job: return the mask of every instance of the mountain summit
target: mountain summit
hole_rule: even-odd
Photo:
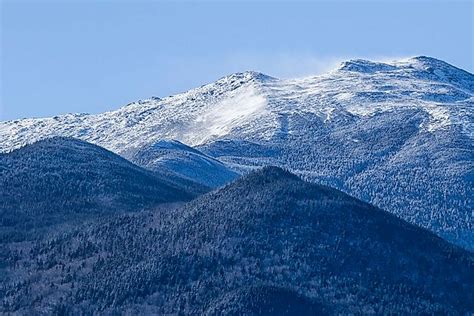
[[[163,139],[174,139],[194,148],[235,170],[246,172],[260,166],[275,165],[287,168],[310,180],[333,186],[389,211],[413,223],[418,224],[466,247],[474,247],[474,236],[472,226],[472,182],[474,166],[474,75],[434,58],[422,56],[386,63],[357,60],[347,61],[334,71],[318,76],[296,79],[279,79],[253,72],[235,74],[181,94],[160,99],[155,98],[133,103],[115,111],[94,115],[68,115],[51,118],[17,120],[0,123],[0,150],[9,151],[32,141],[56,135],[76,137],[102,146],[129,159],[138,150],[147,150]]]

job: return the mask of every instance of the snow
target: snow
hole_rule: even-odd
[[[450,125],[451,121],[449,114],[449,112],[444,108],[441,106],[431,105],[426,107],[427,111],[430,115],[431,119],[427,125],[426,128],[427,131],[432,132],[436,131],[436,130],[444,128]]]
[[[420,131],[433,132],[455,125],[461,126],[465,134],[472,139],[472,112],[474,96],[474,82],[472,75],[439,60],[423,56],[387,63],[381,63],[359,60],[346,61],[341,67],[322,75],[297,79],[277,79],[255,72],[236,73],[190,91],[160,99],[156,97],[132,103],[117,110],[96,115],[71,114],[41,119],[28,119],[0,122],[0,152],[8,151],[43,138],[57,135],[76,137],[95,143],[121,154],[131,150],[154,144],[161,139],[175,139],[192,146],[204,144],[222,138],[234,138],[270,140],[277,135],[296,133],[281,120],[283,114],[317,115],[327,124],[349,114],[363,119],[381,113],[412,109],[426,114],[428,120],[420,124]]]
[[[255,87],[250,86],[245,89],[234,90],[228,97],[220,101],[214,106],[210,108],[198,115],[195,121],[184,136],[190,145],[199,145],[213,138],[221,137],[229,134],[231,130],[243,124],[250,119],[263,115],[265,112],[267,101],[265,97],[259,93]]]
[[[175,139],[187,145],[198,146],[205,154],[213,156],[209,151],[216,150],[217,158],[227,166],[241,171],[250,170],[263,165],[278,165],[287,167],[304,176],[344,190],[398,215],[412,222],[445,234],[472,226],[465,212],[472,213],[471,184],[473,166],[471,161],[474,132],[474,75],[436,59],[422,56],[386,63],[356,60],[346,62],[340,67],[323,75],[292,79],[277,79],[252,71],[229,75],[214,82],[180,94],[163,98],[153,98],[132,103],[116,110],[96,115],[72,114],[40,119],[28,119],[0,122],[0,152],[6,152],[43,138],[57,135],[75,137],[104,147],[129,159],[138,150],[151,148],[163,139]],[[197,157],[191,163],[205,166]],[[183,161],[191,155],[184,155]]]

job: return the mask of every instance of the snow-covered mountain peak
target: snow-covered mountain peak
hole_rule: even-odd
[[[474,94],[474,75],[468,72],[441,60],[435,58],[423,56],[419,56],[411,58],[404,62],[399,62],[400,65],[407,66],[404,69],[418,79],[427,80],[431,80],[449,84],[467,93]]]
[[[388,71],[397,70],[396,66],[381,62],[375,62],[367,60],[361,59],[354,59],[342,62],[336,70],[343,71],[347,71],[363,73],[368,73],[383,72]]]
[[[287,167],[311,179],[322,179],[327,183],[343,189],[427,227],[445,227],[446,232],[453,227],[465,227],[470,202],[466,198],[470,192],[464,179],[471,179],[471,162],[464,157],[472,157],[471,145],[474,138],[474,75],[433,58],[421,56],[392,62],[375,62],[357,59],[345,62],[336,70],[319,76],[297,79],[278,79],[256,72],[237,73],[180,94],[159,99],[155,98],[132,103],[117,110],[95,115],[67,115],[41,119],[29,119],[0,122],[0,151],[5,152],[31,142],[56,135],[74,137],[102,146],[129,159],[136,151],[163,152],[163,146],[180,149],[178,143],[158,143],[164,139],[175,139],[208,155],[218,154],[217,158],[236,170],[246,170],[259,166],[272,164]],[[427,209],[436,213],[436,220],[424,213]],[[458,197],[445,197],[450,190],[458,192]],[[189,150],[182,150],[179,157],[187,157]],[[370,180],[375,176],[381,177],[376,181]],[[417,204],[419,197],[424,195],[423,200]],[[390,183],[383,177],[392,177]],[[384,183],[382,191],[377,190]]]
[[[213,82],[191,90],[181,95],[193,98],[197,95],[211,95],[215,96],[244,87],[253,86],[251,87],[259,88],[266,83],[278,80],[278,79],[272,77],[262,73],[254,71],[245,71],[231,74],[223,77]]]
[[[267,139],[293,131],[287,130],[285,115],[292,114],[304,115],[310,113],[319,117],[328,123],[352,115],[365,117],[385,112],[413,109],[425,113],[427,118],[420,126],[423,130],[432,131],[455,124],[461,126],[468,136],[473,134],[471,111],[474,95],[474,75],[433,58],[420,56],[404,60],[386,63],[357,59],[346,61],[336,70],[320,76],[298,79],[277,79],[261,73],[252,71],[231,74],[216,81],[182,93],[160,99],[156,97],[131,103],[117,110],[96,115],[64,115],[51,118],[18,120],[0,123],[0,151],[6,151],[48,136],[61,135],[81,138],[96,143],[116,152],[123,153],[129,149],[153,144],[160,139],[176,139],[193,146],[231,135]]]
[[[388,73],[401,78],[407,76],[425,80],[432,80],[449,83],[466,87],[472,91],[473,85],[473,75],[467,72],[441,60],[432,57],[424,56],[417,56],[413,57],[387,62],[377,62],[361,59],[352,59],[341,63],[336,69],[336,73],[346,74],[348,72],[358,73],[366,75]]]
[[[276,78],[270,76],[259,72],[249,70],[249,71],[234,73],[230,75],[224,77],[218,80],[217,82],[228,83],[232,83],[238,81],[240,81],[240,83],[246,83],[250,81],[261,82],[276,80]]]
[[[398,62],[399,64],[404,62],[411,65],[412,66],[416,68],[424,69],[426,70],[430,68],[435,69],[450,68],[459,69],[444,61],[437,59],[433,57],[425,56],[414,56],[416,57],[411,57],[407,59],[404,61],[403,60]]]

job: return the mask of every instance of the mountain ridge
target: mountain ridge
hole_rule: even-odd
[[[62,233],[34,244],[30,251],[18,252],[18,244],[4,253],[12,267],[1,291],[4,301],[0,311],[28,313],[64,309],[72,313],[196,314],[235,313],[255,314],[260,310],[281,314],[330,314],[365,313],[464,314],[473,310],[473,254],[449,243],[426,230],[405,222],[393,215],[332,188],[306,182],[295,175],[276,167],[267,167],[235,180],[222,188],[203,195],[186,204],[166,212],[156,211],[125,215]],[[35,293],[33,305],[27,292]],[[22,265],[26,261],[32,265]]]
[[[35,231],[43,232],[48,227],[73,223],[78,223],[95,218],[156,207],[165,204],[188,201],[200,194],[209,191],[208,187],[202,186],[188,180],[184,181],[177,175],[170,173],[148,171],[101,147],[80,140],[62,137],[55,137],[42,140],[5,154],[0,154],[0,225],[1,229],[0,242],[7,242],[12,239],[22,239],[36,236]]]
[[[296,79],[277,79],[250,72],[227,76],[207,85],[170,97],[140,101],[114,111],[93,115],[68,115],[54,118],[0,122],[0,151],[6,151],[37,139],[58,135],[75,137],[103,146],[129,160],[133,151],[151,148],[161,140],[175,139],[218,160],[231,169],[243,172],[267,165],[278,165],[304,176],[308,180],[330,185],[378,206],[414,223],[430,229],[451,240],[469,247],[474,247],[474,234],[470,233],[473,224],[469,217],[474,204],[472,190],[474,126],[474,75],[432,58],[418,57],[389,63],[370,63],[365,72],[349,71],[333,71],[319,76]]]
[[[238,174],[227,167],[223,163],[216,159],[182,143],[176,140],[161,140],[150,146],[139,150],[129,155],[131,161],[147,169],[161,171],[168,170],[169,172],[211,188],[216,188],[238,177]]]

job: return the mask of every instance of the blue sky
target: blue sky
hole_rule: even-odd
[[[159,1],[47,1],[1,0],[1,62],[0,121],[26,117],[40,117],[72,112],[96,113],[117,108],[129,102],[154,96],[168,96],[213,81],[232,72],[255,70],[279,77],[292,77],[321,73],[335,66],[338,61],[355,57],[380,60],[419,55],[428,55],[442,59],[472,73],[474,68],[473,55],[473,1],[333,1],[329,2],[239,1],[204,2],[192,1],[163,2]]]

